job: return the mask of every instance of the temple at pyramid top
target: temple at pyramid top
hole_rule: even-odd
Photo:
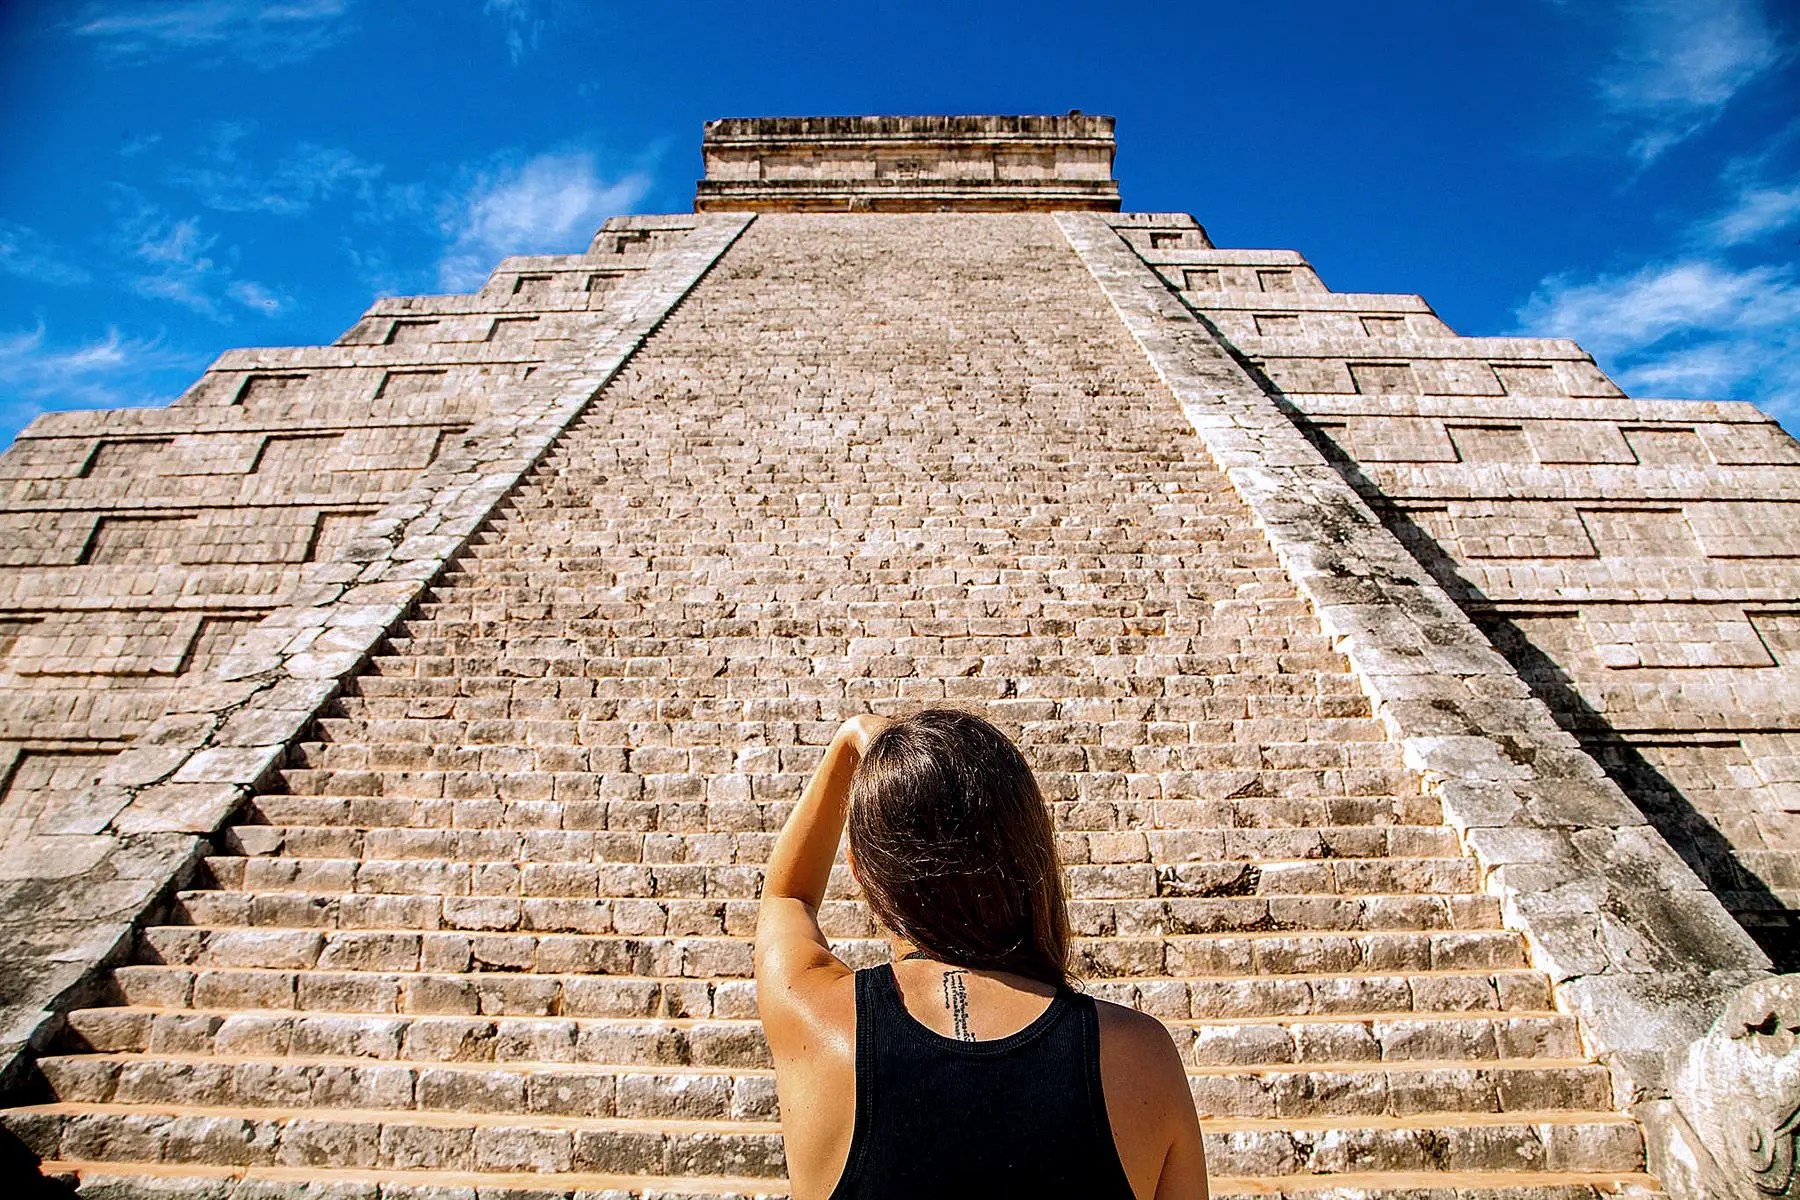
[[[1072,112],[1064,116],[889,116],[719,119],[706,124],[703,141],[704,177],[698,184],[695,211],[889,212],[1066,210],[1119,211],[1121,198],[1111,172],[1115,148],[1113,118]]]

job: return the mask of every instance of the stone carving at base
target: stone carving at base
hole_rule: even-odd
[[[1759,1200],[1800,1195],[1800,1010],[1800,975],[1789,974],[1760,981],[1742,990],[1729,1003],[1707,1036],[1693,1046],[1675,1084],[1675,1100],[1694,1135],[1689,1144],[1696,1160],[1691,1164],[1704,1195],[1722,1200]]]

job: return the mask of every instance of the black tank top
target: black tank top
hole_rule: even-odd
[[[972,1042],[950,1039],[927,1028],[906,1010],[891,965],[856,972],[856,1092],[853,1136],[846,1167],[831,1200],[910,1200],[1080,1197],[1084,1200],[1135,1200],[1107,1119],[1101,1080],[1097,1010],[1091,997],[1060,989],[1044,1012],[1024,1028],[1004,1038]]]

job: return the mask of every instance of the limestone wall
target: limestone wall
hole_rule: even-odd
[[[691,217],[611,221],[585,255],[508,258],[477,294],[380,299],[335,345],[231,350],[222,355],[171,407],[49,413],[32,422],[0,461],[0,618],[0,856],[28,855],[36,817],[57,792],[92,784],[115,753],[166,711],[175,692],[205,678],[246,631],[288,600],[313,563],[329,562],[366,521],[483,418],[516,402],[534,371],[609,325],[608,296],[694,221]]]
[[[1215,249],[1171,220],[1161,241],[1148,229],[1131,236],[1134,247],[1229,344],[1359,491],[1780,964],[1800,965],[1795,909],[1800,906],[1800,446],[1751,404],[1627,398],[1578,345],[1563,339],[1457,337],[1419,296],[1332,292],[1303,258],[1292,251]]]

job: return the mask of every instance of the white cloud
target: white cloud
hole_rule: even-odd
[[[1711,223],[1707,230],[1710,240],[1728,246],[1751,242],[1800,222],[1800,178],[1786,185],[1752,184],[1741,189],[1729,209]]]
[[[227,289],[227,295],[247,308],[271,317],[279,315],[285,305],[282,298],[261,284],[250,280],[241,280],[232,283]]]
[[[138,136],[130,139],[118,148],[118,154],[123,158],[129,159],[138,157],[152,150],[163,141],[163,135],[154,133]]]
[[[253,130],[242,122],[217,125],[210,143],[194,164],[173,168],[168,177],[171,182],[192,192],[204,206],[217,212],[297,216],[305,215],[318,204],[346,195],[369,204],[383,169],[345,149],[303,142],[282,153],[275,165],[266,167],[246,161],[239,148]]]
[[[122,220],[116,235],[122,253],[143,268],[127,279],[128,286],[140,296],[173,302],[216,320],[229,320],[225,300],[265,315],[275,315],[282,305],[274,293],[257,282],[235,276],[235,252],[214,253],[219,239],[203,230],[199,217],[176,218],[140,198]]]
[[[500,18],[505,30],[507,47],[512,64],[517,65],[528,50],[536,50],[539,46],[546,22],[540,11],[541,0],[484,0],[483,13]]]
[[[511,169],[483,175],[450,210],[442,225],[451,242],[439,265],[440,285],[454,291],[478,288],[499,259],[513,253],[580,253],[605,217],[627,211],[647,193],[650,178],[636,171],[610,181],[602,178],[592,153],[544,154]]]
[[[1702,258],[1649,266],[1627,276],[1604,276],[1585,284],[1564,277],[1546,279],[1518,314],[1525,325],[1551,336],[1577,337],[1599,353],[1618,354],[1658,342],[1674,333],[1698,329],[1745,330],[1779,326],[1800,320],[1800,294],[1791,268],[1755,267],[1739,271]]]
[[[1621,42],[1597,81],[1603,101],[1636,133],[1631,153],[1641,163],[1649,163],[1671,147],[1709,125],[1738,92],[1778,65],[1787,53],[1758,0],[1624,0],[1617,9],[1622,25]]]
[[[278,65],[304,59],[342,34],[348,0],[188,0],[184,3],[115,2],[88,5],[74,26],[75,34],[93,39],[104,52],[123,58],[141,59],[216,49],[261,65]]]
[[[1739,269],[1710,258],[1692,257],[1645,267],[1630,274],[1601,276],[1585,281],[1562,275],[1546,279],[1517,313],[1522,331],[1535,335],[1574,338],[1610,365],[1622,385],[1637,395],[1751,399],[1790,423],[1800,415],[1800,276],[1793,267],[1758,266]]]
[[[0,218],[0,272],[35,282],[63,286],[86,284],[91,278],[91,273],[54,242],[28,227]]]
[[[33,329],[0,334],[0,445],[39,413],[56,409],[145,405],[165,402],[172,397],[161,394],[148,380],[155,372],[194,365],[190,356],[169,350],[159,339],[130,338],[111,328],[104,338],[69,347],[51,347],[42,324]]]

